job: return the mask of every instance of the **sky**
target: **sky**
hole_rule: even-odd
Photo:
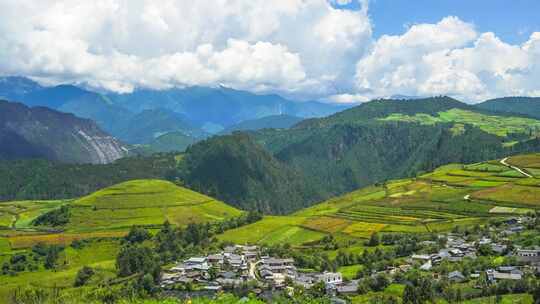
[[[260,93],[276,93],[292,98],[344,103],[363,102],[371,99],[396,95],[417,96],[448,95],[470,103],[503,96],[540,96],[540,19],[536,16],[540,8],[540,1],[534,0],[304,0],[225,0],[203,1],[168,0],[106,0],[84,1],[58,0],[1,0],[0,5],[0,75],[17,75],[30,77],[47,84],[74,83],[102,90],[127,93],[139,88],[163,89],[196,85],[209,86],[224,86]]]

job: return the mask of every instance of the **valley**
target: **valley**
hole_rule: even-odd
[[[0,304],[501,304],[540,304],[540,24],[538,0],[498,1],[295,0],[149,1],[0,0]]]
[[[240,244],[255,244],[270,248],[287,244],[300,253],[321,250],[331,261],[343,253],[356,254],[372,250],[367,244],[374,235],[417,235],[421,238],[481,226],[511,218],[533,214],[540,206],[540,154],[528,154],[468,165],[451,164],[413,178],[381,182],[326,201],[285,216],[266,216],[252,224],[230,229],[216,235],[220,242]],[[32,253],[36,245],[63,246],[54,271],[39,266],[18,272],[13,276],[1,276],[0,296],[6,298],[13,288],[24,282],[43,288],[61,287],[69,295],[77,270],[84,265],[92,267],[96,273],[88,287],[106,280],[115,280],[115,259],[123,243],[122,239],[134,225],[144,227],[154,234],[161,230],[164,220],[181,228],[191,223],[218,223],[241,216],[242,212],[221,202],[165,181],[155,180],[134,180],[109,187],[80,198],[52,201],[27,201],[5,202],[0,204],[2,229],[0,238],[2,264],[18,255]],[[43,225],[35,225],[36,219],[62,209],[63,205],[68,207],[68,222],[55,222],[60,216],[48,216]],[[358,266],[350,265],[339,269],[346,277],[355,277]],[[327,247],[328,236],[336,247]],[[48,280],[42,281],[42,275],[48,275]]]
[[[174,97],[183,96],[199,100],[198,94],[213,96],[219,91],[197,88],[191,91],[133,93],[144,99],[146,106],[105,126],[132,144],[125,144],[101,130],[91,121],[41,107],[32,108],[6,101],[4,107],[16,109],[7,118],[25,117],[6,124],[0,134],[9,140],[0,168],[0,224],[0,301],[23,303],[40,296],[39,302],[64,303],[122,301],[135,294],[142,299],[168,298],[173,303],[184,297],[212,296],[213,302],[235,303],[241,295],[258,304],[269,292],[272,300],[320,303],[343,300],[353,303],[401,303],[411,296],[452,303],[460,300],[487,301],[498,294],[511,300],[532,301],[524,293],[533,289],[534,264],[521,255],[537,254],[540,199],[540,120],[519,112],[500,112],[466,104],[449,97],[374,100],[328,116],[305,119],[286,114],[227,121],[228,127],[219,132],[217,116],[203,123],[192,121],[193,114],[178,113]],[[56,94],[70,98],[53,106],[63,110],[84,101],[92,115],[113,114],[132,97],[94,95],[79,88],[62,86],[34,91],[37,104]],[[96,150],[90,153],[90,161],[73,159],[82,154],[63,137],[73,131]],[[102,141],[105,137],[126,153],[110,159]],[[222,88],[218,90],[234,104],[240,92]],[[95,97],[113,108],[93,112]],[[150,106],[165,95],[170,98],[166,108]],[[47,154],[43,143],[62,154]],[[45,129],[31,124],[38,118]],[[30,90],[23,80],[21,91]],[[287,294],[287,290],[299,291],[298,295]]]
[[[410,179],[395,180],[364,188],[296,212],[290,216],[266,218],[255,224],[230,231],[219,237],[223,240],[232,241],[241,241],[251,243],[275,243],[290,242],[296,246],[322,239],[326,234],[346,239],[355,238],[368,238],[374,233],[428,233],[452,230],[455,226],[468,226],[481,225],[500,217],[531,213],[540,206],[540,189],[539,176],[529,177],[514,169],[501,165],[497,160],[473,165],[446,165],[432,172]],[[508,164],[521,163],[527,172],[537,172],[539,166],[535,162],[540,159],[540,155],[534,156],[519,156],[507,159]],[[530,163],[520,162],[523,158],[527,159]]]

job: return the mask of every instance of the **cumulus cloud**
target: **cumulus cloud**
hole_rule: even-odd
[[[94,87],[120,92],[129,92],[138,87],[162,89],[178,86],[203,85],[214,86],[221,85],[258,92],[275,92],[302,98],[314,98],[334,102],[359,102],[374,98],[396,95],[423,96],[444,94],[470,101],[505,95],[540,95],[540,32],[533,33],[525,43],[516,46],[502,41],[493,33],[479,33],[472,24],[451,16],[432,24],[416,24],[408,27],[402,35],[385,35],[374,40],[368,10],[368,0],[274,0],[185,1],[177,0],[107,0],[85,1],[55,0],[0,0],[0,75],[23,75],[45,80],[51,83],[67,82],[84,83]],[[341,9],[352,3],[361,5],[359,10]]]
[[[349,94],[345,93],[347,94],[338,94],[327,97],[328,101],[335,103],[349,104],[366,102],[370,100],[367,96],[359,94]]]
[[[129,1],[7,0],[0,3],[0,73],[5,74],[19,74],[50,79],[59,82],[69,81],[82,82],[101,88],[122,92],[130,91],[137,87],[162,88],[185,85],[224,85],[257,91],[271,90],[281,92],[309,92],[314,95],[325,95],[335,87],[330,82],[339,82],[341,86],[352,88],[350,62],[355,60],[369,44],[371,37],[371,27],[366,8],[356,11],[335,9],[327,0],[268,0],[194,1],[166,0],[162,1],[138,0]]]
[[[492,97],[514,95],[538,95],[538,83],[534,81],[540,76],[540,57],[538,53],[540,33],[534,33],[524,45],[511,45],[503,42],[493,33],[478,33],[472,24],[464,22],[456,17],[448,17],[435,24],[421,24],[410,27],[403,35],[382,37],[375,42],[369,54],[358,61],[356,72],[357,90],[371,96],[387,96],[399,94],[427,96],[434,95],[450,95],[472,103]]]

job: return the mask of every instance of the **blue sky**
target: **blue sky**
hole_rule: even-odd
[[[0,0],[0,75],[23,75],[51,84],[66,83],[80,83],[94,88],[119,92],[130,92],[138,88],[163,89],[190,86],[224,86],[259,93],[276,93],[297,99],[336,102],[358,102],[395,95],[423,96],[448,95],[467,102],[475,102],[502,96],[540,96],[540,0],[370,0],[366,10],[360,3],[367,0],[275,0],[188,1],[182,0],[157,1],[135,0],[82,1],[62,0]],[[341,9],[336,8],[336,3],[348,3]]]
[[[445,17],[450,15],[459,17],[463,21],[474,23],[479,32],[493,32],[504,41],[510,43],[522,43],[527,40],[532,32],[540,30],[540,1],[534,0],[370,0],[369,14],[372,19],[374,27],[374,36],[379,37],[384,34],[398,35],[404,32],[406,26],[417,23],[435,23]],[[358,7],[358,2],[354,1],[349,7]]]

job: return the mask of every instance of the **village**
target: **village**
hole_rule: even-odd
[[[179,262],[173,267],[162,274],[161,285],[162,289],[170,289],[179,284],[195,284],[205,291],[214,292],[233,289],[249,282],[253,283],[254,291],[273,290],[291,290],[294,286],[310,289],[316,284],[323,284],[326,294],[335,297],[358,294],[361,279],[345,279],[340,272],[305,272],[298,270],[294,259],[275,257],[261,254],[263,247],[244,245],[225,246],[222,251],[204,256],[194,256]],[[511,244],[510,236],[518,234],[523,231],[531,219],[527,217],[507,219],[499,229],[490,228],[492,232],[499,236],[496,241],[486,236],[470,241],[465,235],[454,232],[437,235],[440,239],[444,239],[444,246],[435,252],[414,253],[396,261],[396,265],[370,274],[373,278],[382,274],[392,279],[411,270],[418,270],[424,273],[428,273],[436,280],[444,279],[451,283],[460,283],[479,279],[483,275],[489,284],[504,281],[520,281],[527,274],[535,275],[540,273],[540,248],[524,248]],[[488,250],[493,256],[508,257],[516,264],[506,264],[491,268],[476,270],[466,274],[460,271],[452,271],[443,275],[433,270],[442,263],[459,263],[465,260],[474,261],[482,254],[482,250]],[[433,241],[422,241],[419,248],[431,248],[439,242]]]

